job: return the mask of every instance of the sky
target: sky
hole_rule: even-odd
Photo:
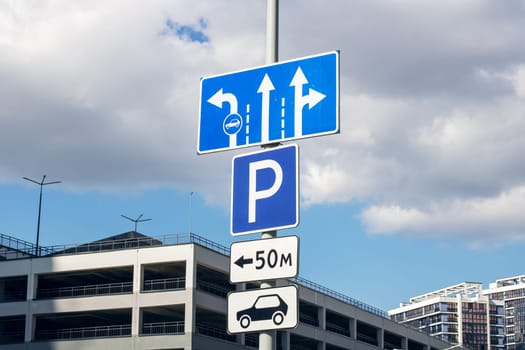
[[[525,33],[525,3],[520,0],[495,1],[461,0],[429,1],[281,0],[279,6],[279,61],[340,50],[340,134],[297,141],[300,151],[300,226],[278,232],[300,236],[300,276],[384,310],[392,309],[411,297],[466,281],[489,283],[497,279],[525,274],[522,262],[525,243]],[[193,232],[225,246],[259,235],[230,236],[231,157],[259,149],[255,148],[196,155],[200,78],[265,65],[266,35],[266,0],[45,1],[5,0],[0,2],[0,233],[35,243],[39,187],[23,178],[62,182],[44,187],[40,244],[45,246],[83,243],[134,229],[134,224],[120,215],[152,220],[138,224],[138,231],[151,236]]]

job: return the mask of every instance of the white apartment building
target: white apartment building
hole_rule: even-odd
[[[69,350],[102,349],[194,350],[252,349],[258,347],[258,334],[231,335],[227,333],[227,294],[234,290],[257,288],[257,284],[233,285],[229,283],[229,249],[195,234],[174,235],[152,238],[133,231],[91,243],[69,247],[40,247],[39,251],[30,243],[0,233],[0,350]],[[299,278],[282,284],[295,283],[299,289],[299,326],[294,329],[277,332],[277,350],[376,350],[380,349],[439,350],[451,347],[448,343],[390,320],[385,312],[309,281]]]
[[[437,338],[475,350],[496,350],[505,348],[504,321],[504,303],[499,300],[493,300],[483,294],[483,285],[479,283],[466,282],[411,298],[408,303],[402,303],[400,307],[389,311],[389,316],[395,321],[410,326]]]
[[[483,291],[483,294],[494,300],[498,300],[504,302],[505,312],[505,329],[504,331],[506,339],[505,343],[507,350],[525,350],[525,275],[520,276],[512,277],[497,280],[489,284],[489,288]]]

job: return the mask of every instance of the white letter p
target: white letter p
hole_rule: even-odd
[[[270,159],[254,162],[249,164],[249,185],[248,222],[252,223],[256,221],[256,200],[268,198],[274,195],[278,191],[281,186],[283,178],[282,167],[275,161]],[[275,180],[271,187],[263,190],[257,191],[256,181],[257,183],[257,171],[262,169],[272,169],[275,175]]]

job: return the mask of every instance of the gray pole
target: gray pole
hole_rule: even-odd
[[[267,0],[267,16],[266,39],[266,64],[270,64],[278,61],[278,0]]]
[[[192,231],[192,197],[194,192],[192,190],[189,195],[189,232],[191,235]]]
[[[267,11],[266,34],[266,64],[271,64],[278,61],[278,0],[267,0]],[[259,336],[259,350],[276,350],[276,330],[271,331],[261,332]],[[262,239],[277,238],[277,230],[272,231],[267,231],[262,233]],[[261,282],[261,288],[270,288],[275,286],[275,281]]]

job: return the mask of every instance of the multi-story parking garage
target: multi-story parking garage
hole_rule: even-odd
[[[229,335],[226,330],[227,314],[227,294],[233,290],[256,288],[257,284],[232,285],[229,281],[229,249],[194,234],[173,235],[156,238],[146,237],[134,231],[99,241],[72,247],[40,247],[37,253],[33,244],[0,234],[0,350],[39,349],[79,350],[84,349],[192,349],[209,350],[256,348],[258,344],[258,334]],[[448,348],[450,344],[391,321],[385,312],[306,280],[300,278],[280,284],[295,283],[299,286],[299,326],[293,330],[277,332],[277,349],[316,350],[369,350],[376,349],[435,350]]]

